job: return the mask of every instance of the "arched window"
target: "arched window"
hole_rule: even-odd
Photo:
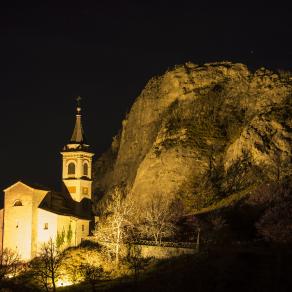
[[[88,176],[88,164],[86,163],[84,163],[83,168],[83,175]]]
[[[75,173],[75,165],[72,161],[70,164],[69,162],[68,169],[68,175],[74,175]]]
[[[22,202],[20,201],[22,200],[17,200],[15,201],[13,206],[23,206]]]

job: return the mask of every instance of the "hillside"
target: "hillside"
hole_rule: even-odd
[[[128,196],[136,201],[136,206],[143,206],[154,197],[161,196],[169,202],[174,199],[183,203],[184,214],[193,214],[209,208],[230,204],[249,193],[255,186],[265,181],[278,181],[291,174],[291,132],[292,124],[291,115],[292,75],[288,72],[273,72],[264,68],[251,72],[245,65],[226,62],[205,64],[201,66],[190,63],[178,66],[162,75],[151,79],[135,102],[124,120],[119,134],[114,138],[110,149],[97,160],[95,166],[95,180],[94,185],[96,202],[109,193],[113,186],[122,184],[127,190]]]

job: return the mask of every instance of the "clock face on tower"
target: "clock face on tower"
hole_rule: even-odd
[[[70,194],[71,193],[76,193],[76,187],[74,186],[68,186],[67,188]]]

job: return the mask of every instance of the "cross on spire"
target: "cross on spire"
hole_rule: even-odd
[[[82,98],[79,96],[78,95],[76,99],[77,103],[77,113],[80,114],[81,110],[81,102]]]
[[[81,96],[77,96],[76,101],[77,101],[77,105],[80,106],[81,106],[81,102],[82,98]]]

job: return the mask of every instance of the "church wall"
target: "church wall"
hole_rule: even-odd
[[[33,221],[32,228],[32,238],[31,251],[32,257],[35,257],[37,255],[38,247],[38,224],[39,218],[38,220],[39,215],[39,211],[38,207],[44,198],[47,193],[47,191],[35,190],[34,191],[32,199],[32,223]]]
[[[11,249],[18,252],[22,259],[27,260],[31,258],[32,229],[32,199],[33,193],[32,189],[27,187],[22,184],[17,184],[12,189],[5,191],[4,206],[5,211],[4,216],[5,225],[4,228],[4,234],[3,247]],[[20,206],[14,206],[16,200],[20,200],[22,205]]]
[[[50,239],[55,240],[57,233],[57,229],[58,215],[48,211],[39,208],[37,211],[38,212],[37,235],[37,249],[38,253],[40,251],[43,244],[48,242]]]
[[[57,225],[58,231],[60,234],[64,229],[66,236],[65,241],[66,241],[65,245],[68,246],[74,246],[76,245],[76,241],[75,237],[76,235],[76,231],[75,233],[76,227],[75,228],[76,223],[75,220],[71,219],[74,217],[58,215]],[[72,233],[71,240],[72,241],[68,242],[68,232],[70,228],[71,225],[71,231]]]
[[[86,238],[89,234],[89,221],[85,220],[78,219],[73,217],[55,214],[41,209],[38,209],[38,235],[37,248],[39,252],[43,243],[48,242],[52,238],[56,243],[57,233],[62,234],[64,229],[65,235],[65,241],[63,247],[64,248],[71,246],[76,246],[80,244],[82,239]],[[68,241],[68,232],[70,228],[72,234],[70,243]],[[49,229],[45,229],[46,226]],[[84,226],[82,229],[82,225]]]
[[[0,252],[2,252],[3,235],[3,226],[4,228],[3,223],[3,219],[4,219],[3,217],[4,213],[4,209],[1,209],[0,212]]]
[[[60,233],[64,229],[66,233],[66,235],[68,234],[69,226],[70,225],[71,225],[72,235],[71,246],[76,246],[80,244],[82,239],[83,239],[89,235],[89,221],[87,220],[78,219],[73,217],[63,216],[58,216],[58,230]]]
[[[81,243],[82,240],[89,236],[89,221],[87,220],[83,220],[79,219],[78,221],[77,228],[76,237],[77,245]],[[82,226],[83,224],[83,228]]]

